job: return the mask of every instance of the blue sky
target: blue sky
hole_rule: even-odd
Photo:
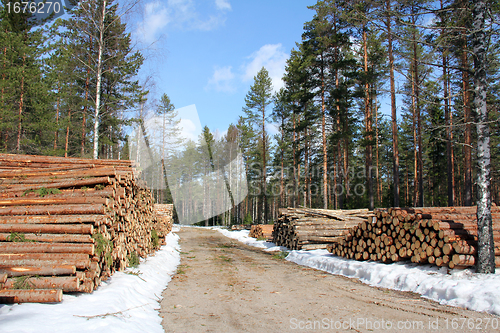
[[[202,126],[207,125],[213,132],[217,129],[224,133],[230,123],[235,123],[239,115],[243,114],[244,99],[258,70],[263,66],[270,72],[275,90],[282,86],[281,78],[284,72],[285,62],[296,42],[300,42],[304,23],[312,19],[314,12],[306,7],[317,2],[312,0],[295,1],[259,0],[146,0],[141,5],[134,21],[130,26],[134,40],[146,56],[146,61],[141,71],[141,77],[143,81],[150,75],[155,86],[151,88],[151,97],[159,98],[165,92],[178,109],[195,103]]]

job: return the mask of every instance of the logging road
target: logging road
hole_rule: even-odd
[[[334,275],[288,262],[260,249],[248,246],[224,236],[217,231],[197,228],[183,228],[179,231],[181,251],[181,263],[163,295],[160,313],[165,332],[309,332],[313,331],[344,332],[390,331],[395,332],[464,332],[469,327],[475,327],[474,332],[498,331],[500,318],[486,314],[438,304],[411,293],[371,287],[356,280]]]

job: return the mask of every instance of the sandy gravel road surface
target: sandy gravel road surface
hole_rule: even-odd
[[[199,228],[183,228],[179,231],[181,250],[181,263],[176,274],[164,292],[161,307],[162,324],[166,332],[315,332],[500,332],[500,317],[439,304],[425,299],[416,294],[371,287],[355,280],[333,275],[286,261],[273,254],[227,238],[217,231]]]

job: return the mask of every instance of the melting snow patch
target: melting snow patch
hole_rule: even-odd
[[[331,254],[326,250],[314,250],[310,251],[290,251],[286,260],[302,265],[328,272],[332,274],[358,279],[364,283],[374,286],[397,290],[414,292],[440,303],[500,315],[500,273],[498,269],[496,274],[480,274],[474,273],[470,270],[451,270],[448,274],[448,269],[427,265],[419,265],[408,263],[400,263],[386,264],[368,261],[357,261],[338,257]],[[248,237],[248,231],[230,231],[218,228],[219,231],[228,237],[235,239],[252,246],[273,250],[289,251],[286,247],[276,247],[273,243],[261,241]]]
[[[91,294],[64,294],[62,303],[50,304],[31,303],[8,305],[0,305],[0,325],[2,333],[13,332],[19,333],[30,332],[44,333],[63,332],[100,332],[111,333],[134,332],[163,333],[159,311],[162,291],[165,289],[180,262],[178,238],[176,234],[171,233],[166,236],[166,245],[145,260],[141,259],[140,265],[134,269],[128,269],[124,272],[117,272]]]

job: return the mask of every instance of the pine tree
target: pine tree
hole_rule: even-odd
[[[44,40],[43,29],[34,29],[30,13],[15,13],[7,9],[7,3],[20,3],[20,1],[14,1],[2,0],[0,11],[0,38],[2,65],[0,84],[1,93],[0,100],[0,140],[2,148],[5,152],[28,153],[39,153],[43,152],[48,140],[48,133],[53,130],[48,111],[50,103],[50,96],[46,93],[48,89],[46,81],[41,71],[44,48],[43,44]]]
[[[247,118],[257,130],[256,131],[261,139],[260,159],[261,165],[261,205],[260,203],[261,210],[260,219],[261,223],[267,223],[267,201],[266,197],[267,187],[267,180],[266,159],[268,152],[268,146],[266,138],[266,123],[269,118],[267,107],[272,103],[272,82],[267,70],[263,67],[254,78],[254,83],[251,87],[245,98],[245,102],[246,106],[243,109]]]
[[[124,123],[119,111],[133,106],[141,101],[143,97],[138,82],[135,77],[144,59],[139,52],[133,52],[130,34],[125,32],[125,24],[121,22],[121,16],[117,15],[118,6],[111,0],[91,0],[82,3],[72,11],[70,20],[64,21],[68,36],[75,46],[73,56],[80,63],[85,92],[92,96],[94,112],[92,157],[97,159],[100,150],[109,156],[111,147],[124,138],[119,128]],[[98,144],[101,138],[106,138],[104,143],[108,147]],[[84,118],[88,109],[84,108],[85,112]],[[89,87],[89,75],[91,87]]]

